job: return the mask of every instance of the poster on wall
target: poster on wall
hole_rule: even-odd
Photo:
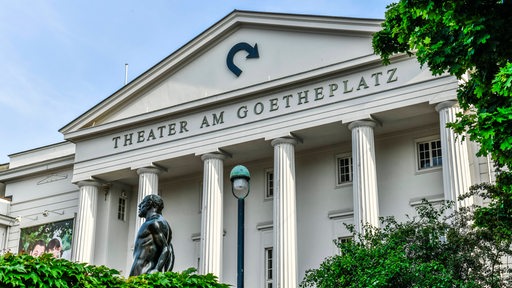
[[[73,229],[73,219],[66,220],[39,225],[30,227],[22,228],[20,234],[19,253],[29,254],[35,257],[39,256],[44,253],[50,253],[57,258],[63,258],[69,260],[71,259],[71,249]]]

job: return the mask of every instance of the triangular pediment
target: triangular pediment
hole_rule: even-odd
[[[109,97],[60,130],[69,139],[78,132],[105,125],[116,126],[112,123],[126,123],[129,119],[171,108],[188,107],[204,105],[206,98],[214,102],[217,95],[229,94],[248,87],[257,87],[295,75],[372,55],[371,35],[380,29],[381,20],[331,17],[234,11],[194,39]],[[248,58],[251,52],[255,52],[257,46],[257,55]]]

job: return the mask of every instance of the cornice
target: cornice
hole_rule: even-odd
[[[53,170],[62,169],[67,167],[72,168],[75,158],[75,154],[49,160],[39,162],[2,171],[0,173],[0,182],[4,182],[11,181],[24,177],[31,175],[35,175],[42,172],[47,172]]]
[[[16,223],[16,218],[5,215],[0,214],[0,223],[1,225],[12,226]]]

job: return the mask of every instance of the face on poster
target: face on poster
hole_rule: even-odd
[[[53,222],[35,226],[23,228],[21,230],[19,248],[19,253],[29,254],[35,257],[37,257],[45,253],[51,253],[56,258],[62,258],[70,260],[71,254],[73,227],[73,219],[63,220],[64,221]]]

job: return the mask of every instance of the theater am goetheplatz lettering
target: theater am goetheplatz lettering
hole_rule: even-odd
[[[0,248],[19,253],[29,253],[60,241],[62,248],[57,257],[116,268],[127,276],[133,263],[134,239],[144,219],[137,217],[137,206],[147,195],[158,194],[165,204],[162,214],[172,229],[172,242],[175,256],[174,272],[194,267],[201,273],[214,273],[222,282],[234,285],[237,281],[237,199],[231,194],[230,170],[241,164],[250,171],[250,190],[245,199],[244,278],[247,287],[297,287],[306,270],[317,267],[327,257],[338,252],[332,240],[343,240],[352,237],[344,224],[353,224],[359,232],[363,223],[379,225],[379,217],[395,216],[399,221],[414,213],[423,198],[433,201],[454,200],[471,185],[493,179],[492,165],[486,157],[475,157],[476,144],[456,137],[446,126],[460,110],[456,100],[457,80],[447,75],[432,76],[427,67],[421,67],[413,56],[395,55],[386,67],[372,51],[371,35],[380,29],[381,20],[325,16],[233,11],[151,68],[93,107],[84,107],[83,114],[61,128],[63,142],[9,155],[10,162],[0,167]],[[475,198],[455,204],[462,207],[482,200]]]
[[[344,79],[338,79],[324,86],[311,86],[299,91],[287,91],[282,95],[273,95],[259,98],[248,103],[227,106],[225,110],[215,111],[209,111],[203,114],[191,115],[185,118],[159,123],[151,127],[123,134],[112,138],[114,149],[135,145],[149,145],[153,142],[171,140],[175,138],[187,137],[193,134],[201,133],[203,128],[216,129],[222,129],[228,126],[241,125],[238,120],[253,121],[259,119],[285,115],[289,112],[296,112],[302,109],[308,109],[316,105],[324,105],[335,102],[346,100],[352,97],[357,97],[358,91],[369,89],[368,93],[373,89],[386,89],[386,84],[398,81],[397,68],[388,67],[385,71],[370,71],[365,75],[348,77]],[[224,114],[230,121],[226,124]]]

